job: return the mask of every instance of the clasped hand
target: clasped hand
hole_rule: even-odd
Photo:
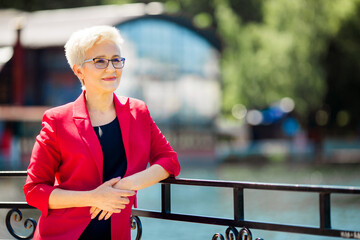
[[[113,186],[121,180],[118,178],[114,178],[104,183],[92,191],[92,206],[90,209],[91,218],[93,219],[100,213],[98,219],[101,220],[103,219],[106,220],[114,213],[120,213],[126,206],[130,202],[128,197],[135,195],[135,192],[130,190],[121,190],[113,187]]]

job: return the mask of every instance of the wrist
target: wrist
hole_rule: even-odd
[[[94,197],[95,193],[94,190],[90,190],[88,191],[84,191],[83,194],[83,199],[87,206],[94,206],[94,202],[95,196]]]
[[[127,177],[128,178],[124,178],[122,179],[117,183],[116,183],[114,187],[118,189],[125,190],[136,190],[132,188],[134,188],[134,185],[131,179]]]

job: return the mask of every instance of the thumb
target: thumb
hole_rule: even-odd
[[[118,178],[113,178],[109,180],[106,182],[106,186],[107,185],[111,186],[117,183],[120,179]]]

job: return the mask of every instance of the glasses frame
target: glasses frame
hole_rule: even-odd
[[[95,57],[95,58],[84,60],[83,64],[84,63],[90,62],[92,61],[97,69],[106,69],[109,65],[110,60],[112,64],[115,69],[122,69],[124,67],[125,63],[125,58],[121,57],[119,57],[121,62],[122,62],[122,67],[119,68],[114,66],[114,62],[113,61],[119,58],[109,59],[108,59],[100,57]],[[103,68],[101,68],[97,67],[95,61],[96,59],[100,59],[107,60],[107,63],[105,67]]]

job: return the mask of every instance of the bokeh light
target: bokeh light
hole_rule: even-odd
[[[294,110],[295,106],[295,104],[294,100],[288,97],[287,97],[280,99],[280,103],[279,106],[282,111],[286,113],[288,113]]]
[[[262,113],[258,110],[252,110],[248,111],[248,112],[246,116],[246,121],[249,123],[247,124],[254,125],[258,125],[263,122],[263,117]]]
[[[315,119],[316,123],[320,126],[325,126],[328,122],[329,118],[329,114],[324,110],[320,110],[316,112]]]
[[[204,12],[196,15],[193,20],[194,25],[200,28],[206,28],[211,26],[212,22],[212,18],[210,14]]]
[[[246,114],[247,114],[247,110],[245,106],[242,104],[237,104],[233,106],[232,110],[232,114],[236,119],[240,120],[244,118],[245,118]]]
[[[346,126],[348,124],[350,120],[350,116],[349,112],[345,110],[342,110],[338,112],[336,117],[336,121],[339,126],[342,127]]]
[[[9,61],[13,55],[13,48],[11,47],[4,47],[0,48],[0,64],[3,64]]]

